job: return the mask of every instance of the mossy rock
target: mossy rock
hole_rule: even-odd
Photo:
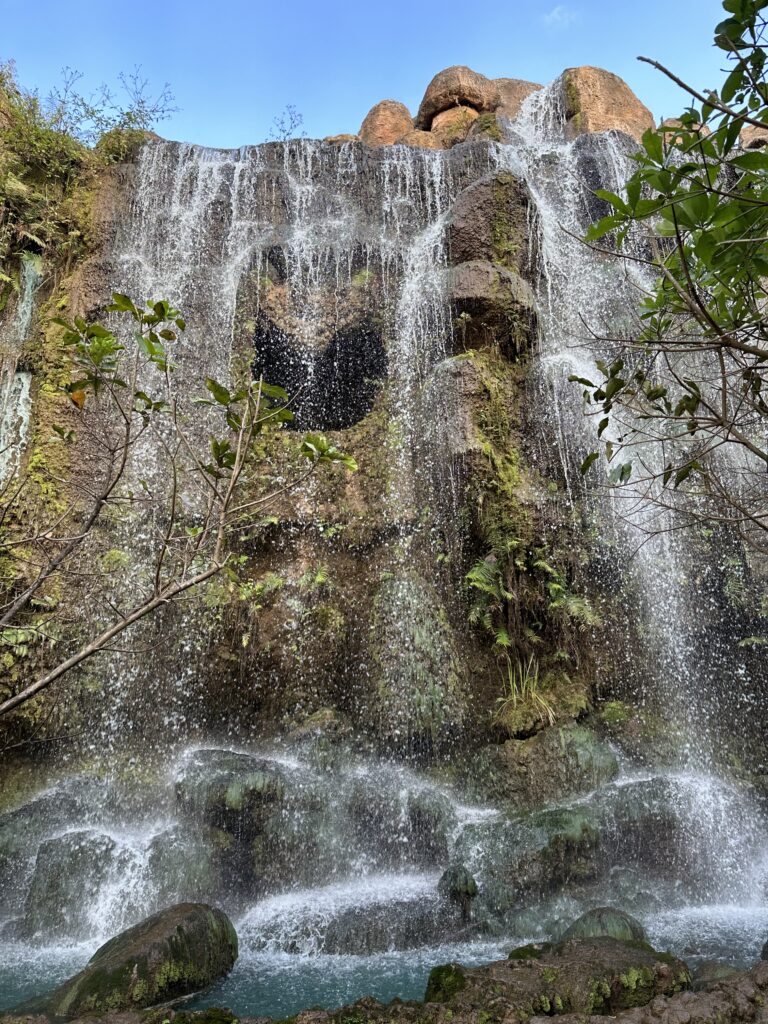
[[[460,965],[453,963],[445,965],[437,966],[430,971],[425,996],[425,1002],[447,1002],[454,998],[458,992],[466,987],[466,978],[464,970]]]
[[[600,937],[607,937],[626,942],[647,942],[647,935],[641,923],[629,914],[619,909],[611,907],[600,907],[589,910],[570,925],[562,935],[562,941]]]
[[[83,970],[47,996],[19,1008],[20,1012],[42,1012],[57,1017],[70,1017],[138,1009],[173,1000],[203,989],[228,973],[238,956],[238,939],[232,924],[223,912],[204,904],[183,903],[160,912],[119,934],[100,947]]]

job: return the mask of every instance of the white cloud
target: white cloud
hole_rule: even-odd
[[[562,30],[567,28],[578,20],[578,13],[564,5],[557,5],[549,12],[541,17],[542,23],[547,28],[555,30]]]

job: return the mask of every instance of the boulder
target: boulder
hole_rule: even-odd
[[[363,120],[359,133],[360,140],[367,145],[376,147],[381,146],[392,145],[413,129],[413,123],[410,113],[405,105],[397,101],[391,100],[383,100],[372,108]]]
[[[653,115],[640,101],[620,77],[602,69],[588,66],[566,69],[561,78],[562,100],[566,123],[566,134],[570,139],[585,133],[603,132],[614,129],[624,132],[639,142],[644,132],[655,125]]]
[[[442,112],[433,118],[431,132],[440,140],[442,147],[449,148],[458,143],[465,141],[474,121],[479,117],[478,112],[471,107],[465,106],[456,106]]]
[[[476,881],[464,865],[456,864],[448,867],[441,877],[438,883],[438,892],[444,900],[456,904],[460,908],[463,920],[469,920],[470,916],[471,901],[478,895],[478,886]]]
[[[600,907],[589,910],[570,925],[562,935],[562,942],[574,939],[588,939],[600,937],[606,937],[627,942],[647,942],[647,935],[641,923],[633,917],[620,909],[609,907]]]
[[[228,973],[238,957],[238,941],[234,928],[224,912],[204,904],[183,903],[160,912],[119,934],[100,947],[83,970],[51,993],[19,1009],[30,1011],[34,1008],[55,1016],[70,1017],[138,1009],[177,999],[203,989]]]
[[[496,113],[484,113],[477,116],[471,126],[467,138],[470,141],[480,141],[501,142],[504,136],[502,126]]]
[[[761,148],[768,144],[768,124],[764,129],[753,125],[747,125],[741,130],[740,137],[740,143],[743,150],[754,149]]]
[[[499,98],[495,111],[499,115],[512,119],[518,114],[524,100],[531,94],[542,89],[541,85],[527,81],[508,78],[497,78],[492,81],[497,90]]]
[[[359,141],[360,139],[359,135],[347,133],[344,133],[326,137],[322,140],[328,144],[341,145],[346,143]]]
[[[696,992],[703,991],[725,980],[732,978],[740,973],[739,969],[727,963],[716,961],[705,961],[697,966],[693,972],[692,990]]]
[[[533,280],[534,254],[531,247],[531,234],[528,223],[530,198],[526,185],[521,179],[508,172],[487,174],[459,193],[452,207],[447,231],[450,262],[456,264],[474,260],[487,260],[514,270]]]
[[[455,106],[469,106],[479,111],[493,111],[498,105],[500,98],[496,84],[482,75],[465,66],[453,66],[439,72],[429,83],[415,120],[415,128],[425,130],[431,129],[434,116]]]
[[[691,979],[686,965],[675,957],[654,951],[650,946],[626,943],[608,938],[571,940],[557,946],[529,946],[512,952],[507,960],[475,968],[466,968],[453,964],[433,968],[429,978],[424,1000],[447,1004],[453,1012],[454,1019],[471,1020],[490,1010],[499,1020],[524,1020],[534,1014],[556,1015],[567,1013],[610,1015],[631,1007],[643,1006],[659,996],[678,993],[688,986]]]
[[[469,778],[476,781],[478,793],[486,798],[507,803],[517,812],[529,811],[595,790],[616,778],[619,771],[618,760],[610,745],[589,728],[573,723],[562,727],[548,728],[525,740],[509,740],[503,744],[490,746],[479,752],[469,765]]]
[[[460,324],[458,335],[464,348],[498,347],[506,354],[514,356],[528,348],[535,334],[535,297],[529,284],[513,271],[485,260],[471,260],[452,268],[450,283],[452,303]]]
[[[440,139],[429,131],[413,130],[402,136],[398,141],[399,144],[411,147],[437,150],[444,148]]]

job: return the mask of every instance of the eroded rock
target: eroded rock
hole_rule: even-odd
[[[360,140],[367,145],[375,147],[380,146],[392,145],[413,129],[413,121],[407,106],[397,101],[388,99],[376,104],[368,113],[362,123],[359,133]]]
[[[434,117],[432,122],[431,133],[438,137],[443,147],[448,148],[458,143],[465,141],[474,122],[479,116],[478,112],[471,107],[465,106],[457,106],[444,111]]]
[[[436,115],[455,106],[469,106],[475,108],[478,112],[494,110],[498,104],[500,99],[498,88],[493,81],[465,66],[453,66],[439,72],[429,83],[415,120],[415,128],[429,130]]]
[[[524,182],[509,172],[488,174],[462,191],[453,204],[448,229],[448,243],[451,262],[455,264],[473,260],[487,260],[517,271],[524,276],[532,276],[533,253],[531,235],[529,228],[529,194]]]
[[[639,142],[644,131],[655,126],[654,117],[620,77],[603,69],[589,66],[566,69],[561,79],[564,110],[567,121],[566,130],[568,137],[573,138],[584,133],[604,132],[613,129],[625,132]]]
[[[497,346],[505,353],[515,355],[527,349],[535,332],[535,297],[529,284],[513,271],[485,260],[472,260],[454,267],[451,274],[451,295],[455,311],[459,318],[460,330],[456,333],[465,348]]]
[[[399,144],[416,148],[420,148],[437,150],[443,148],[440,139],[429,131],[417,130],[412,130],[398,140]]]
[[[507,78],[497,78],[492,81],[498,92],[499,99],[495,110],[497,114],[512,119],[518,114],[524,100],[532,93],[542,89],[541,85],[529,81]]]

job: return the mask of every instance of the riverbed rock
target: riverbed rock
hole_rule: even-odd
[[[465,66],[453,66],[439,72],[429,83],[415,119],[415,125],[417,129],[429,130],[436,115],[455,106],[469,106],[480,112],[494,110],[500,99],[498,88],[493,81]]]
[[[495,111],[499,115],[512,119],[518,114],[524,100],[531,94],[542,89],[541,85],[529,81],[507,78],[497,78],[492,81],[497,90],[499,98]]]
[[[697,965],[692,974],[692,990],[696,992],[705,991],[720,982],[732,978],[741,973],[739,969],[729,964],[718,961],[706,961]]]
[[[626,1008],[645,1005],[659,995],[672,995],[687,987],[691,979],[686,965],[675,957],[657,952],[648,946],[642,947],[608,938],[572,940],[555,946],[528,947],[511,953],[508,959],[477,968],[464,968],[455,964],[434,968],[430,975],[424,1001],[445,1003],[453,1009],[453,1016],[460,1019],[472,1012],[495,1012],[504,1020],[522,1020],[537,1012],[548,1014],[574,1013],[611,1015]]]
[[[359,133],[359,138],[364,144],[374,147],[392,145],[413,129],[414,125],[408,108],[403,104],[395,100],[387,99],[376,104],[368,113],[362,123]]]
[[[83,970],[35,1005],[56,1016],[75,1017],[142,1008],[179,998],[204,988],[228,973],[238,957],[238,941],[234,928],[224,912],[204,904],[184,903],[161,911],[116,936],[100,947]]]
[[[534,250],[529,227],[529,193],[524,182],[511,173],[501,172],[486,175],[462,191],[457,197],[451,210],[447,232],[450,260],[453,265],[474,260],[486,260],[516,271],[524,277],[533,279]]]
[[[620,909],[612,907],[598,907],[585,912],[565,930],[562,936],[562,941],[568,941],[572,939],[587,939],[599,937],[606,937],[627,942],[647,942],[647,936],[642,924],[635,918]]]
[[[464,348],[494,347],[513,357],[528,349],[535,335],[536,307],[535,297],[531,286],[514,271],[486,260],[474,260],[460,264],[452,269],[450,286],[453,308],[461,326],[457,336]]]
[[[432,122],[431,133],[437,136],[444,148],[449,148],[456,144],[465,141],[474,121],[479,117],[478,112],[471,107],[465,106],[456,106],[442,112],[434,117]]]
[[[590,65],[566,69],[561,78],[561,84],[567,136],[573,138],[584,133],[604,132],[613,129],[623,131],[639,143],[644,132],[655,127],[653,115],[640,101],[622,79],[610,72]]]

